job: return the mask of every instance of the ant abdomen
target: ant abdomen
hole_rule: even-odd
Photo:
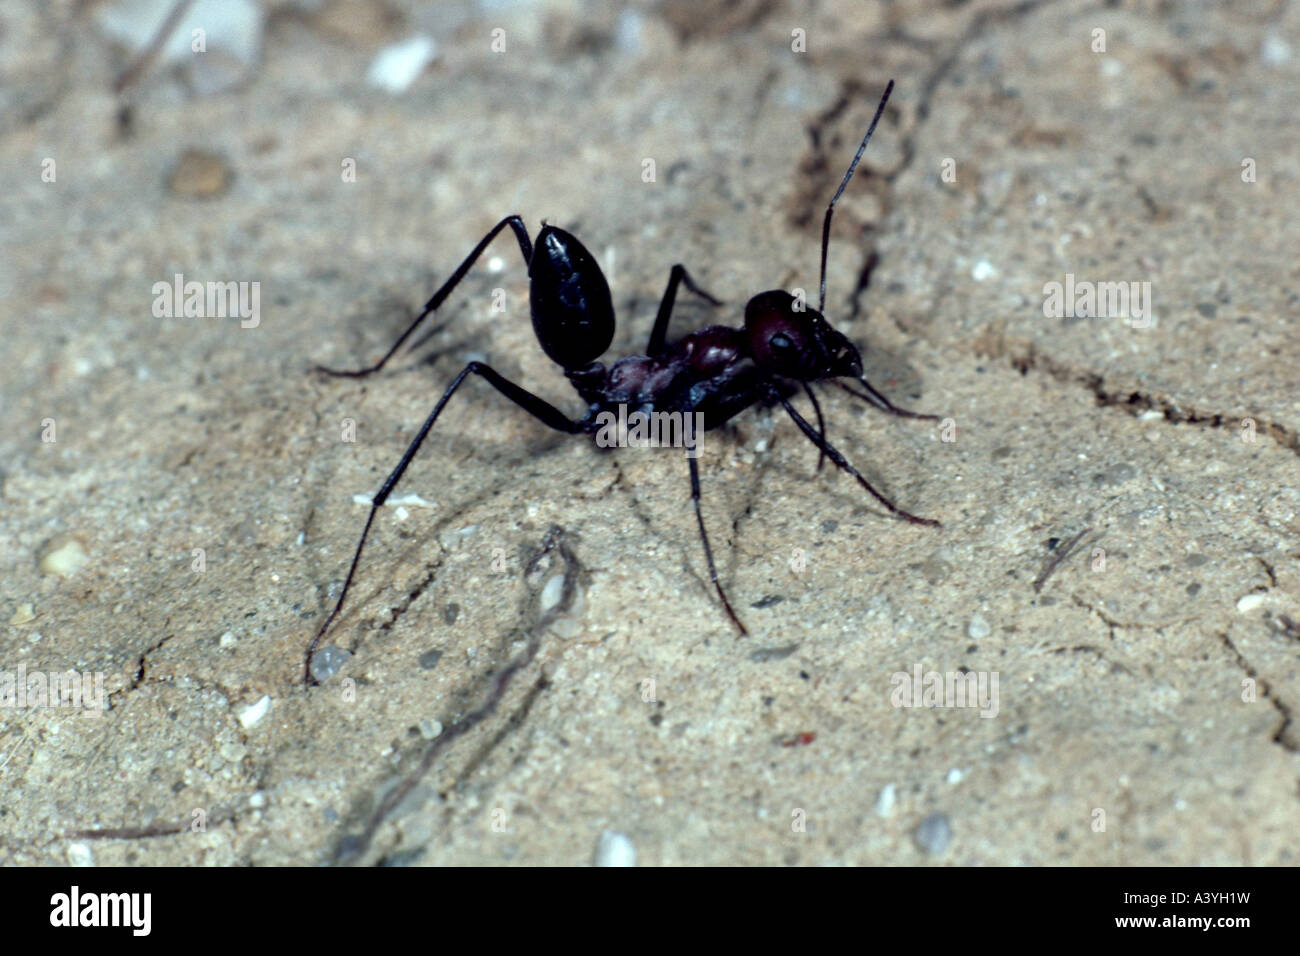
[[[531,316],[538,342],[549,358],[566,369],[580,369],[597,359],[608,349],[615,333],[615,318],[609,286],[596,260],[577,238],[560,228],[546,225],[539,234],[529,267]]]

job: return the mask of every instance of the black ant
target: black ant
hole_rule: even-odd
[[[395,467],[376,494],[339,598],[312,642],[306,657],[306,680],[312,684],[311,663],[318,644],[342,608],[376,514],[396,486],[453,394],[471,373],[483,377],[502,394],[549,427],[568,434],[595,434],[598,420],[624,406],[625,413],[702,413],[705,430],[716,428],[755,403],[780,404],[806,437],[820,450],[818,469],[827,457],[895,515],[912,523],[937,526],[937,521],[916,516],[896,506],[868,483],[826,438],[820,407],[809,383],[825,379],[891,414],[918,419],[938,419],[896,407],[865,379],[859,350],[824,319],[827,255],[833,209],[850,180],[883,113],[895,82],[889,81],[867,131],[827,209],[822,230],[819,307],[814,312],[785,290],[772,290],[755,295],[746,305],[743,330],[717,325],[688,334],[670,347],[665,338],[679,285],[715,305],[723,304],[697,286],[681,263],[672,267],[645,353],[616,360],[608,369],[598,360],[614,339],[615,319],[609,286],[596,260],[574,235],[544,222],[534,247],[523,219],[516,214],[503,219],[488,232],[382,358],[373,366],[350,372],[317,367],[331,376],[364,377],[382,370],[428,315],[437,310],[496,236],[507,226],[514,232],[529,274],[531,319],[540,346],[562,369],[588,407],[587,415],[575,420],[479,361],[470,361],[446,389]],[[742,635],[749,633],[733,609],[719,581],[700,506],[700,486],[697,459],[688,451],[692,497],[710,577],[729,617]],[[819,425],[816,429],[793,408],[789,398],[801,389],[810,399]],[[837,379],[852,378],[866,391],[860,393]]]

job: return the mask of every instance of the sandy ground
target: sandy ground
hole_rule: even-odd
[[[210,62],[158,62],[119,96],[112,85],[131,58],[100,29],[106,5],[12,1],[0,13],[3,339],[0,343],[0,672],[101,674],[106,708],[0,706],[0,860],[32,864],[565,864],[624,859],[650,864],[1295,864],[1300,817],[1300,434],[1297,225],[1300,10],[1282,3],[847,2],[374,4],[269,3],[257,63],[213,90]],[[377,358],[488,227],[510,212],[569,228],[605,265],[621,320],[611,355],[640,352],[671,264],[682,261],[724,307],[682,296],[674,331],[739,321],[746,298],[766,288],[815,288],[822,212],[891,76],[897,91],[834,224],[827,317],[863,348],[871,381],[903,405],[943,415],[946,424],[889,418],[834,388],[821,391],[831,439],[901,506],[943,522],[937,530],[893,520],[849,478],[826,467],[784,414],[755,408],[708,437],[701,457],[705,511],[725,586],[752,633],[738,638],[709,586],[679,450],[597,448],[550,432],[475,379],[456,397],[398,491],[407,504],[382,508],[348,605],[324,643],[352,653],[319,687],[303,686],[303,652],[338,592],[373,494],[453,375],[476,356],[575,415],[581,404],[532,336],[524,264],[504,236],[438,315],[422,345],[364,382],[314,375],[314,361],[354,368]],[[155,283],[258,282],[258,319],[157,313]],[[1148,282],[1149,311],[1087,316],[1053,311],[1045,285]],[[379,50],[419,33],[435,40],[438,58],[401,94],[365,80]],[[899,689],[932,672],[998,691],[987,702],[899,698]],[[465,725],[505,674],[499,708]]]

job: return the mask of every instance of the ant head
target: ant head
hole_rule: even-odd
[[[843,335],[830,326],[821,313],[806,307],[795,308],[803,302],[783,290],[772,290],[752,297],[745,309],[745,326],[750,352],[756,364],[764,371],[785,377],[806,381],[844,376],[858,378],[862,373],[861,357],[856,347]]]
[[[892,78],[887,85],[870,124],[838,188],[828,204],[822,227],[819,310],[813,310],[784,291],[774,290],[754,296],[746,306],[745,323],[751,356],[762,371],[806,382],[844,376],[862,380],[862,358],[851,342],[827,323],[821,311],[825,307],[827,258],[832,218],[835,206],[851,179],[882,116],[894,86]]]

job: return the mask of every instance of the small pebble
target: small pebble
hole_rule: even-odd
[[[749,656],[750,660],[757,663],[764,663],[782,660],[790,656],[799,649],[801,643],[792,643],[788,645],[761,648],[751,652]]]
[[[399,507],[403,506],[432,508],[437,507],[436,501],[430,501],[423,498],[417,493],[412,492],[404,495],[390,497],[385,504],[392,506]],[[470,527],[462,530],[469,535],[476,526],[469,526]]]
[[[427,740],[433,740],[440,736],[443,730],[443,725],[439,721],[431,719],[420,720],[417,726],[422,737]]]
[[[973,615],[968,623],[967,630],[968,636],[973,639],[982,639],[986,637],[990,634],[990,625],[982,614],[977,613]]]
[[[312,659],[310,671],[313,678],[317,681],[322,683],[335,675],[353,654],[334,645],[329,645],[318,650]]]
[[[385,502],[385,506],[399,508],[408,506],[413,507],[425,507],[432,508],[437,507],[437,502],[424,499],[417,493],[409,493],[401,496],[391,496]],[[369,506],[373,505],[373,497],[367,493],[353,494],[352,499],[355,504]]]
[[[947,578],[953,572],[953,566],[946,558],[946,551],[940,549],[931,554],[921,567],[922,574],[931,586],[935,586]]]
[[[356,46],[377,46],[389,38],[389,32],[397,15],[386,3],[374,3],[369,0],[335,0],[329,3],[311,5],[325,7],[312,20],[313,25],[322,32]]]
[[[1110,467],[1105,471],[1095,474],[1092,479],[1094,484],[1100,487],[1119,485],[1132,479],[1136,474],[1136,468],[1130,463],[1121,463]]]
[[[644,20],[643,16],[637,11],[628,9],[622,11],[618,19],[615,30],[615,43],[620,52],[625,55],[634,54],[641,49]]]
[[[938,856],[943,854],[951,843],[952,835],[951,825],[947,816],[941,813],[936,813],[928,816],[918,825],[914,833],[914,839],[919,848],[929,855]]]
[[[1274,66],[1283,64],[1291,58],[1291,47],[1286,41],[1276,34],[1270,34],[1264,38],[1261,44],[1260,52],[1262,60],[1266,63]]]
[[[882,818],[888,818],[893,816],[896,805],[896,789],[895,784],[891,783],[882,788],[878,796],[875,807],[875,811],[878,816]]]
[[[1266,593],[1262,592],[1255,592],[1242,596],[1236,603],[1237,610],[1241,613],[1248,613],[1258,608],[1264,604],[1267,599]]]
[[[987,260],[981,259],[975,263],[970,274],[975,281],[984,281],[997,275],[997,269]]]
[[[422,654],[418,659],[418,663],[421,668],[427,670],[431,670],[435,668],[443,655],[443,651],[438,649],[432,649]]]
[[[64,578],[71,577],[89,563],[90,559],[84,545],[74,534],[61,534],[49,540],[38,553],[38,566],[43,573],[57,575]]]
[[[91,848],[86,843],[72,843],[67,847],[66,854],[69,865],[76,867],[85,867],[94,866],[95,862]]]
[[[448,551],[456,549],[466,540],[476,534],[479,525],[470,525],[463,528],[454,530],[449,529],[442,532],[439,536],[439,542],[443,549]]]
[[[219,646],[222,648],[228,648],[236,646],[238,639],[232,631],[226,631],[221,636],[219,640]]]
[[[623,834],[609,830],[604,830],[600,835],[597,846],[594,861],[596,866],[619,866],[626,867],[635,866],[637,862],[637,856],[635,847],[630,838]]]
[[[12,626],[22,626],[35,620],[34,605],[29,602],[20,604],[16,608],[8,623]]]
[[[543,612],[549,611],[558,605],[563,594],[564,574],[557,574],[550,578],[543,589],[539,599],[540,605]]]
[[[421,34],[387,47],[380,51],[371,64],[367,73],[367,82],[394,95],[404,93],[437,57],[437,48],[433,38]]]
[[[174,194],[191,198],[212,198],[226,191],[230,185],[231,171],[224,159],[215,153],[190,147],[182,153],[168,180],[169,189]]]
[[[953,785],[960,783],[964,778],[964,772],[958,768],[952,768],[949,772],[946,778],[946,782]]]
[[[219,746],[218,751],[221,756],[226,762],[234,764],[240,762],[247,754],[247,749],[237,742],[231,741],[223,743]]]
[[[269,696],[265,695],[257,701],[244,709],[239,715],[239,721],[245,729],[252,727],[262,719],[270,709],[271,703]]]

